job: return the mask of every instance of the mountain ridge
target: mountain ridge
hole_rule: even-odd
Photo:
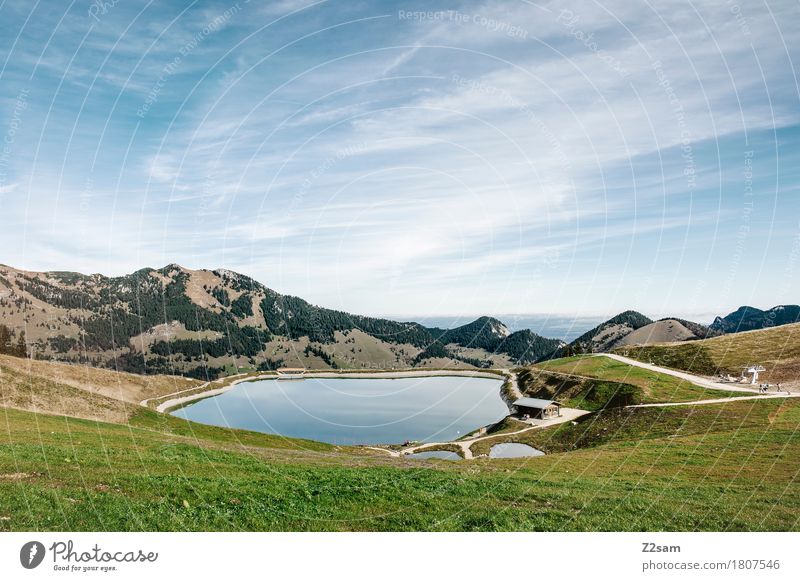
[[[763,310],[749,306],[743,306],[723,317],[716,317],[710,326],[711,329],[725,333],[731,333],[761,329],[800,322],[800,305],[778,305],[766,310]]]
[[[783,305],[764,311],[746,305],[706,326],[675,317],[655,321],[634,310],[624,311],[597,325],[568,344],[524,329],[513,332],[500,320],[486,315],[454,328],[428,327],[419,323],[353,314],[312,304],[300,297],[276,292],[251,277],[228,269],[194,270],[172,263],[158,269],[146,267],[127,275],[110,276],[62,271],[34,272],[0,265],[0,323],[10,330],[8,342],[18,345],[24,329],[30,354],[36,358],[78,361],[140,373],[176,373],[201,378],[211,378],[244,370],[273,369],[284,364],[318,369],[345,368],[451,367],[510,367],[567,355],[607,351],[624,345],[687,341],[723,334],[791,323],[800,320],[800,306]]]
[[[554,349],[559,343],[522,330],[512,334],[501,321],[485,316],[456,329],[428,328],[420,324],[352,314],[314,305],[299,297],[280,294],[248,276],[225,269],[191,270],[174,263],[158,269],[146,267],[127,275],[113,277],[59,271],[33,272],[0,265],[0,320],[27,332],[34,357],[89,361],[97,366],[112,365],[122,370],[143,373],[181,373],[202,377],[212,377],[242,368],[271,369],[286,363],[314,368],[437,366],[475,367],[506,366],[531,362]]]

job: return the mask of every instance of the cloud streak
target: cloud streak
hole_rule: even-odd
[[[796,67],[800,29],[790,25],[796,6],[788,1],[732,11],[727,4],[699,5],[678,0],[653,6],[626,2],[533,4],[514,1],[451,4],[449,17],[400,17],[400,12],[430,11],[424,4],[284,2],[265,8],[249,3],[211,2],[184,12],[125,2],[104,14],[100,26],[78,9],[28,18],[28,5],[7,1],[0,12],[6,65],[0,73],[6,113],[20,88],[30,88],[29,106],[8,156],[8,182],[2,189],[1,261],[31,268],[99,270],[116,274],[168,262],[239,269],[279,289],[333,307],[366,313],[601,312],[632,307],[657,313],[670,303],[709,313],[747,303],[763,306],[796,300],[797,278],[775,288],[769,281],[785,275],[800,206],[796,193],[800,113]],[[721,280],[736,280],[722,293],[703,293]],[[221,14],[231,14],[211,35],[202,31]],[[156,85],[159,89],[144,115],[136,115]],[[753,159],[748,196],[745,159]],[[736,264],[729,258],[736,247],[744,248]],[[746,275],[759,266],[758,281]]]

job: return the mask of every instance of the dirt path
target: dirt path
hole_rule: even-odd
[[[246,374],[240,374],[231,376],[203,383],[203,384],[172,393],[141,400],[140,405],[144,407],[148,407],[150,401],[156,400],[191,392],[197,392],[193,394],[182,398],[171,399],[158,405],[156,411],[163,412],[172,407],[184,403],[184,400],[189,401],[223,393],[237,384],[243,381],[270,378],[274,378],[274,375],[264,376],[257,376],[251,377]],[[210,390],[206,389],[214,383],[220,383],[220,388]],[[225,381],[237,377],[241,378],[235,380],[229,384],[225,385]]]
[[[789,394],[784,393],[782,394],[765,394],[753,396],[732,397],[682,402],[661,403],[641,404],[626,406],[626,408],[670,407],[675,406],[706,405],[742,401],[746,400],[788,398],[800,397],[800,394],[795,393]]]
[[[629,365],[634,366],[679,378],[701,387],[708,389],[718,390],[734,392],[758,393],[758,388],[744,387],[715,381],[685,372],[662,367],[658,366],[615,354],[607,353],[595,354],[598,357],[607,357]]]
[[[365,449],[368,449],[382,452],[387,454],[393,457],[399,457],[401,456],[400,452],[386,448],[377,447],[371,446],[364,446]]]
[[[509,369],[500,369],[501,372],[503,372],[507,380],[510,384],[510,391],[512,395],[514,400],[524,397],[519,388],[516,374]]]

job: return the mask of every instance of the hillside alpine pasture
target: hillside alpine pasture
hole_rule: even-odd
[[[633,310],[620,313],[568,344],[526,331],[511,332],[500,320],[485,316],[453,330],[355,315],[311,305],[302,299],[278,294],[246,276],[224,270],[191,270],[174,265],[117,278],[61,272],[36,273],[0,266],[0,530],[710,530],[800,530],[800,492],[796,484],[800,446],[800,322],[792,305],[760,312],[747,306],[706,326],[674,317],[655,321]],[[201,424],[167,414],[172,409],[255,380],[279,389],[275,368],[300,366],[321,377],[374,378],[462,375],[493,377],[510,414],[496,424],[480,427],[454,441],[347,446]],[[556,401],[564,407],[561,417],[538,422],[516,412],[512,402],[523,396]],[[491,458],[497,444],[526,444],[545,454],[534,458]],[[768,393],[740,381],[745,365],[762,364]]]
[[[584,355],[517,368],[513,375],[525,395],[545,395],[591,413],[558,425],[535,427],[512,415],[469,440],[470,460],[413,459],[402,454],[402,447],[340,446],[199,424],[154,411],[153,406],[177,393],[200,392],[231,382],[231,378],[207,384],[176,376],[143,376],[67,364],[0,355],[2,398],[0,441],[0,530],[150,530],[231,531],[252,530],[335,531],[446,530],[635,531],[639,530],[776,531],[800,530],[800,492],[796,484],[800,446],[800,397],[708,390],[657,371],[640,369],[600,355]],[[781,353],[796,356],[797,338],[793,325],[687,343],[715,354],[716,341],[727,340],[727,351],[746,350],[755,335],[786,344]],[[537,458],[489,459],[492,445],[521,442],[546,453]],[[677,369],[692,366],[678,352],[668,354]]]

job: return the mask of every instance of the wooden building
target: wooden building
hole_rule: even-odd
[[[528,397],[524,397],[516,400],[513,404],[518,415],[527,415],[532,418],[539,419],[549,419],[561,416],[560,410],[561,404],[554,401]]]

